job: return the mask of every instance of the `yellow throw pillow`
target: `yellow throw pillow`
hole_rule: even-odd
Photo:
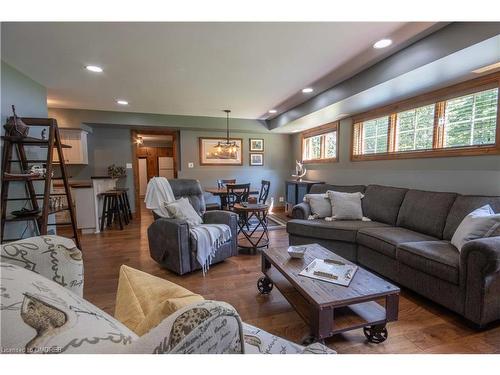
[[[118,287],[116,299],[115,317],[130,329],[139,335],[146,333],[157,325],[165,318],[182,307],[204,300],[203,297],[169,281],[132,268],[122,264],[120,270]]]

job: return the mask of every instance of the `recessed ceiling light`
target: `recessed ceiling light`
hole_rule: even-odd
[[[493,70],[500,69],[500,60],[499,62],[491,64],[487,66],[482,67],[475,70],[473,70],[473,73],[479,74],[487,72],[491,70]]]
[[[116,103],[120,105],[127,105],[129,104],[128,101],[122,100],[117,100]]]
[[[274,114],[278,112],[277,111],[276,109],[272,109],[268,111],[270,114]]]
[[[304,88],[303,90],[302,88],[302,93],[310,93],[314,91],[313,88]]]
[[[92,65],[87,65],[89,66],[84,67],[88,70],[92,72],[94,72],[98,73],[103,72],[103,69],[101,67]]]
[[[391,45],[392,44],[392,40],[390,39],[382,39],[373,44],[373,48],[380,49],[385,48]]]

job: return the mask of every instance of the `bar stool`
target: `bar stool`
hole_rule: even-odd
[[[107,227],[111,227],[112,223],[118,219],[120,230],[123,230],[123,223],[128,224],[129,221],[128,214],[126,211],[124,203],[124,192],[117,190],[110,190],[100,194],[100,196],[104,198],[103,205],[100,226],[100,230],[103,231],[105,221]]]
[[[133,218],[131,208],[128,196],[128,188],[120,188],[118,187],[113,190],[121,191],[123,194],[122,198],[124,203],[125,208],[128,213],[128,217],[131,221]]]

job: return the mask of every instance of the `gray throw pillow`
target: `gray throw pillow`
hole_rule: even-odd
[[[304,197],[304,202],[306,202],[310,205],[311,211],[313,218],[323,218],[332,216],[332,208],[330,200],[327,194],[325,193],[323,194],[306,194]]]
[[[362,220],[363,216],[361,200],[364,196],[361,192],[352,193],[348,193],[332,191],[326,191],[330,199],[332,207],[332,218],[335,220]]]
[[[489,204],[475,210],[467,215],[462,221],[456,230],[451,240],[451,242],[460,252],[465,243],[472,240],[491,236],[500,226],[500,214],[495,214],[495,213]]]
[[[187,222],[189,226],[194,226],[199,225],[203,223],[202,219],[195,210],[187,198],[181,198],[172,202],[165,203],[165,207],[169,213],[172,218],[183,220]]]

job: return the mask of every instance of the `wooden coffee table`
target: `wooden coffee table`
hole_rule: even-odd
[[[262,271],[265,276],[259,279],[257,284],[260,294],[269,294],[275,285],[298,313],[311,328],[311,337],[304,342],[321,341],[336,334],[351,330],[362,328],[366,337],[370,342],[379,343],[384,341],[388,338],[387,323],[398,320],[399,288],[359,266],[349,286],[343,286],[298,275],[305,267],[315,259],[332,259],[352,264],[348,261],[317,244],[310,244],[303,259],[291,259],[287,252],[287,248],[271,248],[262,251]],[[380,305],[376,300],[385,300],[385,306]]]

